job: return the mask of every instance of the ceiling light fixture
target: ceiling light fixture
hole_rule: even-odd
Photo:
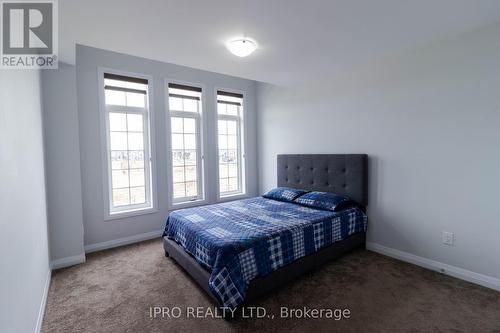
[[[229,51],[235,55],[239,57],[245,57],[249,55],[254,52],[257,48],[257,46],[256,42],[249,38],[243,37],[240,37],[232,39],[231,40],[227,42],[226,46]]]

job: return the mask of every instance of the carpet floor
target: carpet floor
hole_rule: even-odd
[[[155,240],[87,255],[87,263],[53,272],[42,332],[299,332],[500,332],[500,293],[495,291],[389,258],[366,250],[357,250],[279,289],[253,305],[265,308],[266,318],[237,318],[229,322],[219,318],[211,318],[210,314],[216,305],[172,259],[164,257],[161,240]],[[351,317],[338,320],[330,318],[281,318],[281,307],[300,309],[305,307],[313,309],[349,309]],[[188,307],[200,307],[205,318],[187,318]],[[169,315],[151,317],[151,307],[164,307],[169,310]],[[172,318],[177,315],[180,309],[180,318]]]

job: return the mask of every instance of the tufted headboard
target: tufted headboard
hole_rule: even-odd
[[[366,154],[283,154],[277,156],[277,185],[317,191],[331,192],[346,195],[365,208],[368,203],[368,167],[367,163],[368,157]]]

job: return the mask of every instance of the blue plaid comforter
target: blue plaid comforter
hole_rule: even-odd
[[[176,241],[202,265],[210,271],[209,287],[222,306],[233,309],[243,303],[249,282],[257,276],[264,276],[292,262],[353,234],[366,231],[367,216],[359,208],[350,208],[337,212],[315,209],[291,203],[258,197],[249,199],[174,211],[168,217],[163,235]]]

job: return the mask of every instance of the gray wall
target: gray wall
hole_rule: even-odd
[[[1,270],[0,279],[0,332],[35,332],[49,272],[47,230],[42,125],[40,85],[39,72],[24,70],[2,70],[0,74],[0,222],[0,263]]]
[[[215,114],[214,87],[224,87],[246,91],[245,118],[246,126],[248,190],[248,195],[256,195],[257,189],[256,122],[255,99],[256,82],[205,71],[160,62],[84,46],[76,45],[76,68],[82,181],[83,217],[85,233],[84,240],[86,245],[108,241],[144,233],[162,230],[168,212],[167,185],[167,152],[164,146],[169,137],[166,130],[165,78],[202,84],[205,86],[205,104],[203,112],[205,129],[204,135],[205,153],[205,165],[208,175],[206,182],[209,190],[208,197],[209,202],[216,202],[215,174],[216,170],[215,129],[216,121]],[[98,82],[97,67],[102,67],[151,75],[153,76],[154,118],[157,170],[157,196],[159,212],[135,217],[104,221],[103,179],[99,125]]]
[[[281,87],[264,84],[258,84],[258,135],[260,192],[274,187],[276,182],[276,153],[368,153],[371,157],[368,241],[495,277],[500,279],[500,266],[495,258],[499,258],[500,207],[498,203],[500,183],[500,44],[498,40],[500,29],[498,25],[451,39],[378,63],[328,73],[300,86]],[[456,246],[442,245],[441,234],[443,230],[455,232]]]
[[[51,260],[55,260],[84,254],[83,241],[83,228],[80,159],[78,128],[78,119],[76,95],[76,72],[75,67],[59,62],[59,68],[55,70],[46,70],[42,72],[42,83],[43,105],[46,174],[47,182],[47,205],[49,225]]]

